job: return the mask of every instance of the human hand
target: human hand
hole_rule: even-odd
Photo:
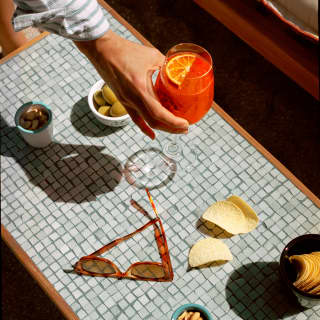
[[[102,78],[110,85],[117,95],[119,99],[126,108],[133,121],[137,124],[142,131],[152,139],[156,138],[153,129],[156,129],[172,133],[187,133],[189,124],[188,121],[182,118],[175,116],[161,105],[153,89],[152,74],[161,67],[165,58],[157,49],[141,45],[127,40],[121,37],[109,30],[104,36],[96,40],[83,42],[75,42],[78,47],[88,58],[95,67]]]

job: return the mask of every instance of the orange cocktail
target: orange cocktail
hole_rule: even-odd
[[[214,90],[214,81],[211,57],[209,53],[200,47],[192,44],[181,44],[173,48],[172,52],[168,51],[166,61],[160,72],[156,81],[155,88],[160,101],[164,107],[165,107],[175,115],[187,119],[191,125],[198,122],[209,110],[213,100]]]

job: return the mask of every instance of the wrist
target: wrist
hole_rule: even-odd
[[[103,36],[97,39],[88,41],[74,41],[74,42],[80,51],[87,56],[90,60],[93,59],[97,59],[99,55],[108,53],[108,48],[110,49],[114,43],[114,39],[116,38],[116,34],[110,30],[108,30]]]

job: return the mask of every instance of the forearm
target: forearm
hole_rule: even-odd
[[[136,96],[136,91],[132,96],[132,86],[136,87],[137,83],[142,80],[146,80],[146,74],[140,72],[147,66],[150,67],[150,63],[145,65],[145,61],[148,61],[156,49],[145,47],[121,37],[117,34],[110,30],[108,30],[101,38],[91,41],[74,42],[81,52],[86,56],[102,78],[111,85],[121,102],[127,105],[129,99],[131,104],[135,102],[131,100]]]
[[[94,66],[103,78],[110,76],[109,72],[113,72],[113,67],[118,67],[123,68],[123,63],[125,66],[130,63],[130,58],[126,52],[124,60],[123,57],[123,51],[128,49],[131,42],[126,40],[109,29],[103,36],[98,39],[90,41],[74,41],[79,50],[85,55]],[[122,73],[126,71],[126,67],[124,70],[122,69]]]
[[[121,89],[118,85],[114,85],[116,82],[121,81],[116,75],[115,66],[121,62],[116,62],[115,57],[119,57],[119,52],[118,50],[119,46],[118,42],[122,40],[119,36],[110,30],[108,30],[103,36],[98,39],[90,41],[74,41],[75,44],[82,53],[87,57],[90,62],[95,68],[99,75],[112,86],[119,98],[123,98],[124,95]]]
[[[26,37],[25,37],[23,32],[15,32],[11,23],[11,19],[13,15],[15,9],[14,5],[13,0],[0,0],[0,44],[2,48],[4,56],[5,55],[17,48],[27,41]]]
[[[94,66],[100,74],[100,72],[98,69],[101,69],[101,65],[107,61],[108,57],[113,53],[109,52],[112,51],[115,45],[115,41],[116,35],[109,29],[103,36],[98,39],[89,41],[73,41],[78,48],[89,60]]]

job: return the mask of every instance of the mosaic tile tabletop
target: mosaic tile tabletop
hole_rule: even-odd
[[[113,240],[131,232],[147,222],[129,202],[133,199],[152,214],[145,192],[127,179],[124,169],[130,158],[141,149],[149,148],[150,143],[133,124],[117,129],[105,127],[97,122],[89,110],[86,98],[90,88],[100,77],[69,40],[50,35],[0,66],[1,149],[1,218],[3,224],[80,319],[169,319],[174,310],[183,304],[190,302],[206,306],[216,319],[320,319],[320,308],[303,310],[292,303],[279,281],[278,271],[280,254],[285,244],[295,237],[307,233],[320,233],[320,211],[316,206],[223,119],[212,110],[184,139],[187,146],[192,140],[198,151],[198,160],[188,171],[188,163],[179,162],[177,169],[166,181],[150,190],[164,225],[174,271],[174,281],[162,283],[87,277],[67,272],[80,257],[89,254]],[[215,201],[224,199],[233,194],[243,197],[256,211],[261,219],[258,227],[250,233],[222,239],[228,246],[234,259],[224,265],[188,270],[188,250],[198,240],[209,236],[222,237],[216,230],[207,229],[199,219],[205,209]],[[54,116],[54,141],[46,149],[34,149],[26,145],[14,126],[14,114],[20,105],[31,100],[41,101],[51,106]],[[108,256],[124,271],[135,261],[161,261],[151,228],[113,249]],[[126,38],[137,41],[127,29],[106,13],[113,29]]]

